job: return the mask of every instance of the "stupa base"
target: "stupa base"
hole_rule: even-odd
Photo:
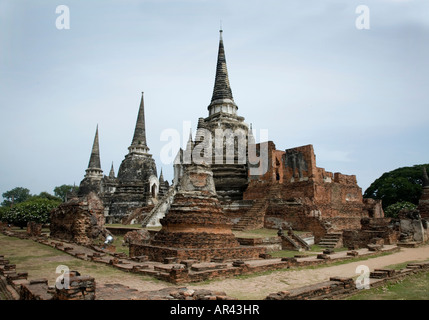
[[[165,258],[169,258],[176,257],[179,261],[184,260],[197,260],[201,262],[207,262],[216,259],[222,259],[225,261],[229,261],[239,259],[255,259],[259,258],[259,255],[266,252],[266,247],[241,246],[234,248],[173,248],[157,246],[130,244],[129,251],[130,257],[139,256],[147,256],[152,261],[163,262]]]

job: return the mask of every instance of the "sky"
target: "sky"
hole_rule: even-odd
[[[215,76],[220,23],[222,27],[230,84],[239,115],[252,125],[258,141],[258,130],[268,130],[268,138],[281,150],[309,144],[313,145],[318,166],[328,171],[355,175],[362,191],[385,172],[401,167],[429,163],[427,140],[429,132],[429,2],[418,0],[298,0],[294,1],[266,0],[73,0],[0,0],[0,194],[17,187],[26,187],[33,195],[44,191],[52,193],[55,187],[64,184],[79,184],[85,174],[97,124],[99,129],[101,168],[108,175],[112,162],[116,173],[131,143],[142,90],[144,92],[147,142],[160,174],[161,167],[166,180],[173,179],[173,164],[161,159],[161,152],[168,142],[161,138],[164,130],[177,130],[186,144],[190,127],[195,130],[199,117],[207,117]],[[62,4],[69,9],[69,28],[65,28],[64,11],[55,11]],[[363,4],[365,11],[356,10]]]

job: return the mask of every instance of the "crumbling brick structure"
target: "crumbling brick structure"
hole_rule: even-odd
[[[35,221],[29,221],[27,224],[27,234],[30,236],[40,236],[41,234],[42,228],[42,224],[34,222]]]
[[[102,201],[100,199],[95,193],[92,192],[83,198],[74,198],[62,204],[51,212],[50,235],[52,238],[56,238],[73,242],[80,244],[87,245],[93,244],[98,239],[104,241],[105,237],[110,233],[104,228],[104,209]]]
[[[72,270],[69,275],[69,283],[62,288],[56,288],[55,292],[53,296],[53,300],[95,300],[96,294],[96,283],[94,278],[90,276],[82,276],[78,273]]]
[[[361,218],[361,228],[353,230],[343,230],[343,243],[345,247],[361,248],[365,248],[369,244],[373,242],[377,239],[382,239],[383,244],[397,244],[400,234],[399,227],[391,218]]]
[[[151,260],[162,261],[167,257],[176,257],[180,259],[195,259],[201,261],[209,261],[214,258],[232,259],[243,258],[258,258],[259,254],[265,252],[265,248],[255,247],[241,247],[231,230],[232,222],[224,214],[216,194],[212,172],[207,165],[187,165],[181,180],[181,184],[168,213],[161,221],[162,229],[154,236],[149,245],[130,245],[130,256],[147,255]]]
[[[273,228],[292,226],[296,230],[314,230],[317,242],[327,231],[339,231],[349,229],[360,229],[360,219],[367,217],[384,217],[380,202],[373,200],[363,200],[361,188],[357,185],[356,176],[330,172],[316,166],[316,158],[312,145],[293,148],[284,151],[276,150],[274,142],[270,141],[263,144],[256,144],[257,151],[267,150],[266,158],[266,162],[263,166],[266,170],[259,175],[250,175],[250,183],[244,195],[244,199],[249,200],[263,201],[267,204],[259,214],[264,215],[264,227]]]

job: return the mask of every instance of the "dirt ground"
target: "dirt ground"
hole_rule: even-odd
[[[348,263],[336,266],[329,266],[321,268],[311,269],[291,270],[275,272],[268,275],[264,275],[245,279],[229,279],[213,282],[204,286],[198,285],[194,286],[198,288],[205,288],[213,290],[224,290],[228,295],[240,298],[246,297],[246,299],[263,299],[270,293],[281,291],[329,280],[331,276],[355,277],[361,274],[356,272],[356,268],[360,265],[367,265],[371,271],[377,268],[382,268],[391,265],[412,261],[418,261],[429,260],[429,245],[418,248],[401,248],[401,251],[390,255],[373,258],[366,260]]]
[[[224,291],[227,295],[240,299],[264,299],[268,294],[329,280],[331,276],[354,277],[361,274],[356,272],[356,268],[361,265],[366,265],[371,271],[377,268],[381,268],[406,262],[429,260],[429,244],[418,248],[403,248],[399,251],[391,254],[338,265],[313,268],[304,268],[275,271],[266,274],[217,280],[201,283],[177,285],[168,283],[146,276],[121,271],[111,267],[77,259],[62,252],[30,240],[20,240],[16,238],[11,238],[0,235],[0,254],[5,254],[6,257],[15,258],[18,272],[29,271],[29,278],[48,278],[51,283],[59,275],[54,272],[57,264],[65,264],[85,274],[95,276],[98,284],[114,284],[118,283],[142,291],[159,290],[168,287],[187,287],[193,289],[206,289],[216,291]]]
[[[204,289],[224,291],[227,295],[235,297],[239,299],[253,299],[257,300],[264,299],[268,294],[329,280],[331,276],[352,277],[356,277],[361,273],[356,273],[356,268],[361,265],[366,265],[371,271],[377,268],[381,268],[406,262],[429,260],[429,245],[416,248],[401,248],[401,251],[385,256],[376,257],[361,261],[353,262],[335,266],[330,266],[313,269],[307,269],[279,271],[272,272],[268,275],[264,275],[248,277],[244,279],[234,278],[212,281],[206,284],[186,284],[187,288],[197,289]],[[165,283],[160,282],[156,283],[147,283],[129,282],[124,278],[120,283],[141,290],[156,290],[166,286]]]

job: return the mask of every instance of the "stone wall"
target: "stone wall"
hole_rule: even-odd
[[[223,259],[226,261],[230,261],[236,259],[255,259],[259,258],[259,255],[266,252],[266,248],[257,246],[255,247],[246,247],[244,246],[232,248],[197,248],[193,249],[181,248],[182,249],[147,245],[141,245],[131,244],[129,247],[129,251],[130,257],[147,256],[150,260],[162,262],[166,257],[171,258],[177,258],[177,260],[184,260],[193,259],[205,262],[215,259]]]
[[[244,200],[253,200],[264,199],[268,204],[265,214],[265,228],[277,228],[288,224],[295,230],[304,230],[314,231],[317,241],[328,231],[339,231],[360,228],[360,219],[367,217],[383,217],[384,213],[381,207],[381,201],[370,199],[362,199],[362,189],[357,185],[356,176],[328,172],[324,169],[316,167],[316,158],[312,144],[283,151],[277,150],[273,142],[270,141],[266,143],[268,149],[267,172],[261,175],[249,175],[250,183],[244,195]],[[260,143],[257,148],[261,147]]]
[[[75,272],[70,272],[69,279],[69,284],[62,289],[56,288],[55,292],[53,296],[53,300],[95,300],[96,296],[96,286],[95,279],[90,276],[82,276]]]
[[[104,227],[104,207],[102,202],[95,193],[91,193],[83,198],[74,198],[65,203],[62,204],[51,212],[50,235],[52,238],[56,238],[73,242],[80,244],[87,245],[93,244],[97,240],[104,240],[109,232]]]
[[[424,242],[428,240],[427,223],[425,220],[422,220],[419,210],[415,210],[403,209],[398,214],[400,226],[401,233],[409,236],[412,241],[419,242]]]
[[[343,230],[343,245],[346,247],[355,247],[364,248],[374,240],[372,239],[383,239],[383,244],[397,244],[400,234],[399,228],[392,223],[391,218],[365,218],[361,220],[361,228],[352,230]]]
[[[217,196],[212,170],[206,165],[184,165],[184,173],[181,179],[179,188],[166,216],[160,220],[162,227],[151,240],[150,245],[130,246],[130,255],[147,255],[151,260],[163,261],[165,257],[177,257],[181,259],[196,259],[202,261],[209,261],[213,258],[223,257],[227,259],[240,258],[257,258],[264,248],[241,248],[231,229],[233,223],[224,213]]]

